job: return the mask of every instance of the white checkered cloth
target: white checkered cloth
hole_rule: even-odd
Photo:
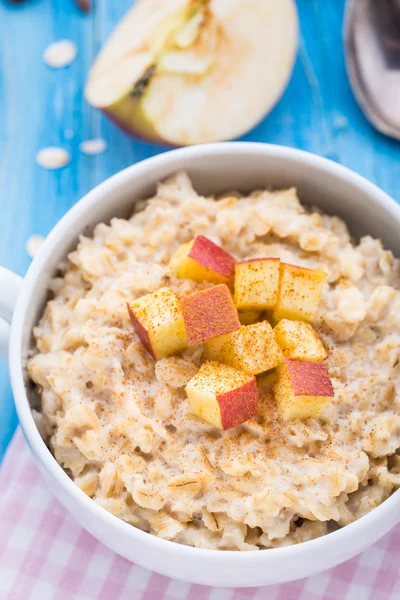
[[[18,431],[8,451],[0,472],[0,600],[7,600],[388,600],[400,600],[400,526],[360,556],[319,575],[283,585],[245,589],[215,588],[179,582],[144,570],[112,552],[81,528],[56,500],[46,486],[37,469],[22,434]]]

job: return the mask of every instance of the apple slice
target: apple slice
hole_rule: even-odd
[[[283,319],[274,328],[275,337],[284,355],[290,358],[316,362],[324,361],[328,355],[318,335],[310,323],[302,321],[294,321]]]
[[[271,110],[286,86],[293,67],[298,43],[298,22],[295,1],[289,0],[139,0],[120,22],[96,59],[89,76],[84,95],[90,104],[102,110],[127,132],[150,140],[177,145],[203,143],[238,137],[249,130]]]
[[[274,308],[278,299],[280,264],[279,258],[256,258],[248,260],[237,262],[235,266],[234,293],[234,301],[238,310],[269,310]]]
[[[190,295],[183,299],[182,304],[183,315],[186,331],[188,345],[192,346],[203,343],[208,340],[228,333],[240,327],[239,319],[228,288],[225,284],[221,284]]]
[[[258,411],[258,392],[255,378],[245,374],[230,367],[216,362],[206,361],[196,375],[191,379],[186,388],[189,401],[189,411],[196,416],[223,430],[238,426],[256,415]]]
[[[320,302],[324,283],[327,276],[324,272],[290,264],[280,263],[280,270],[279,290],[278,301],[273,313],[275,321],[281,320],[282,318],[311,321],[314,317]]]
[[[142,343],[155,360],[180,352],[187,347],[187,343],[182,308],[178,299],[170,288],[162,288],[148,294],[133,302],[128,305],[128,310],[134,329]]]
[[[235,331],[214,339],[207,341],[204,345],[204,356],[209,359],[225,363],[237,369],[252,375],[256,375],[268,370],[275,368],[278,364],[282,363],[284,358],[281,350],[275,339],[271,325],[267,321],[263,321],[247,326],[242,326]]]
[[[277,369],[278,378],[274,386],[274,391],[279,413],[282,418],[286,420],[297,419],[318,418],[327,404],[334,396],[334,392],[332,384],[326,364],[303,361],[286,358],[284,362]]]
[[[233,280],[235,272],[235,259],[221,248],[206,237],[202,236],[198,236],[193,240],[183,245],[171,256],[170,266],[172,271],[177,277],[185,279],[191,279],[197,282],[208,281],[214,283],[228,283]]]

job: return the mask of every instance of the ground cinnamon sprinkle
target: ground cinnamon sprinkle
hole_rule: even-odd
[[[207,390],[219,396],[239,387],[247,383],[252,377],[242,372],[220,363],[216,363],[212,361],[205,361],[196,375],[192,380],[196,382],[196,386],[204,390]],[[219,368],[215,368],[217,364]]]

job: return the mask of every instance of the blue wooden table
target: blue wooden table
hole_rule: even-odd
[[[78,11],[72,0],[31,0],[19,6],[11,6],[4,0],[0,0],[0,263],[23,275],[30,263],[25,248],[26,241],[31,234],[46,235],[63,214],[89,190],[122,168],[166,149],[130,139],[88,106],[83,99],[82,88],[93,57],[117,21],[131,4],[131,0],[95,0],[96,10],[86,17]],[[268,142],[301,148],[341,162],[375,182],[399,201],[400,145],[374,131],[362,115],[354,100],[346,78],[341,37],[344,0],[298,0],[302,37],[298,59],[291,82],[281,102],[258,127],[245,136],[246,140]],[[0,461],[17,424],[6,366],[0,364]],[[49,43],[66,37],[76,43],[80,54],[74,64],[64,70],[51,70],[42,61],[42,52]],[[72,160],[69,166],[57,171],[46,171],[36,165],[35,156],[39,149],[50,145],[61,146],[71,152]],[[99,135],[108,141],[108,152],[94,157],[84,156],[79,150],[79,142]]]

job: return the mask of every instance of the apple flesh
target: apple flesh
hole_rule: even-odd
[[[238,137],[253,127],[270,111],[281,95],[292,71],[298,44],[298,22],[295,1],[289,0],[139,0],[120,22],[96,59],[89,76],[85,91],[87,102],[103,111],[126,132],[154,141],[175,145],[185,145],[211,142]]]
[[[225,284],[220,284],[190,295],[183,299],[182,306],[183,315],[186,331],[188,345],[192,346],[203,343],[210,339],[226,334],[240,327],[239,319],[228,288]]]
[[[301,321],[294,321],[283,319],[274,328],[275,337],[284,355],[289,358],[317,362],[324,361],[328,355],[324,346],[319,338],[317,333],[309,322]]]
[[[256,415],[258,411],[258,392],[255,378],[245,374],[230,367],[217,362],[207,361],[202,366],[186,387],[186,391],[189,401],[189,411],[194,415],[223,430],[238,426]]]
[[[209,359],[225,363],[236,369],[252,375],[256,375],[274,368],[282,362],[284,357],[275,339],[271,325],[267,321],[264,321],[247,326],[241,326],[240,329],[217,338],[209,340],[204,346],[204,356]]]
[[[238,310],[269,310],[274,308],[278,299],[280,264],[279,258],[257,258],[238,262],[235,266],[234,293],[234,301]]]
[[[177,277],[185,279],[190,279],[197,282],[208,281],[214,283],[228,283],[232,281],[235,273],[235,259],[216,244],[204,236],[197,236],[194,240],[182,245],[173,255],[170,262],[170,266],[172,271]]]
[[[181,304],[175,294],[168,288],[161,288],[146,295],[128,305],[128,312],[135,331],[144,346],[154,359],[158,360],[163,357],[169,356],[184,350],[187,346],[186,334]]]
[[[282,319],[302,320],[312,321],[318,308],[321,299],[324,283],[327,276],[324,272],[286,263],[281,263],[280,268],[279,291],[277,304],[273,312],[273,316],[276,322]]]
[[[326,364],[322,363],[317,363],[286,358],[284,362],[277,368],[277,381],[274,386],[274,391],[279,413],[282,418],[286,420],[297,419],[318,418],[327,404],[334,396],[334,391]]]

